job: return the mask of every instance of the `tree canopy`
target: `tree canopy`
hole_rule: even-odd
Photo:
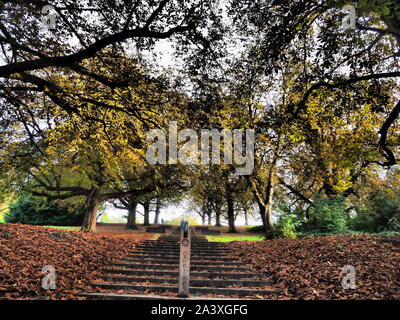
[[[82,226],[84,230],[94,231],[99,208],[106,200],[129,210],[128,223],[132,228],[135,224],[137,203],[144,203],[149,211],[153,203],[157,208],[186,199],[205,222],[214,219],[218,227],[225,216],[231,232],[235,232],[235,217],[256,209],[265,230],[272,230],[279,209],[314,221],[327,201],[339,201],[348,212],[355,210],[361,215],[373,192],[361,184],[366,180],[373,191],[396,180],[400,141],[399,61],[400,57],[400,5],[395,1],[268,0],[196,1],[165,0],[139,1],[27,1],[0,1],[0,172],[1,196],[8,199],[12,193],[28,193],[35,197],[82,203],[87,208]],[[148,133],[155,128],[168,135],[170,121],[176,122],[179,129],[190,129],[197,133],[204,129],[231,130],[255,130],[254,169],[248,176],[235,175],[239,163],[186,163],[150,164],[145,157],[149,144]],[[41,8],[49,4],[55,9],[56,25],[49,30],[43,26]],[[350,17],[341,10],[346,4],[355,8],[354,28],[343,28],[343,20]],[[173,48],[168,58],[174,65],[167,67],[162,65],[157,56],[167,43]],[[219,158],[230,147],[224,142]],[[382,192],[383,196],[394,197],[392,192]]]

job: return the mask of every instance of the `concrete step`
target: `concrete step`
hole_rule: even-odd
[[[144,259],[139,257],[137,258],[125,258],[124,261],[126,261],[134,263],[142,263],[149,264],[153,263],[164,264],[175,264],[179,263],[179,259]],[[212,259],[206,261],[202,260],[191,260],[191,265],[199,264],[208,265],[215,265],[234,266],[247,266],[248,264],[240,262],[229,262]]]
[[[167,248],[154,248],[138,247],[134,247],[135,251],[148,252],[169,252],[178,253],[180,252],[180,248],[175,248],[171,249]],[[231,254],[232,252],[231,250],[223,249],[205,249],[191,248],[191,252],[198,253],[218,254]]]
[[[190,294],[201,294],[199,295],[208,294],[212,294],[230,296],[243,296],[264,295],[275,294],[280,292],[276,289],[270,288],[263,289],[241,288],[212,288],[194,287],[190,287],[189,290]],[[144,291],[147,292],[167,292],[178,293],[178,286],[168,286],[146,285],[135,285],[123,284],[101,283],[93,283],[92,286],[97,287],[104,289],[117,290],[124,290],[128,291],[132,290],[140,292]]]
[[[179,256],[179,251],[174,252],[168,251],[152,251],[138,250],[134,250],[129,252],[130,254],[157,255],[166,255]],[[210,253],[202,251],[198,252],[194,251],[192,251],[190,256],[195,256],[214,257],[227,257],[231,256],[231,254],[225,253]]]
[[[115,263],[110,265],[112,267],[124,268],[128,269],[143,270],[178,270],[179,268],[179,263],[178,263],[171,265],[151,264],[145,264],[137,263],[139,264],[127,263]]]
[[[199,278],[218,279],[247,279],[262,278],[266,277],[263,274],[250,272],[248,273],[236,273],[226,272],[222,273],[218,272],[191,272],[190,274],[192,279],[199,277]],[[104,269],[103,272],[105,274],[114,274],[112,275],[120,274],[132,276],[144,276],[165,277],[163,276],[176,277],[180,276],[178,271],[156,270],[142,270],[122,269],[114,268],[112,269]]]
[[[143,241],[138,245],[152,245],[171,246],[178,246],[180,245],[180,241],[168,241],[150,240]],[[205,247],[211,246],[212,247],[227,247],[227,244],[222,242],[192,242],[193,247],[194,246]]]
[[[180,248],[180,244],[178,242],[176,245],[156,244],[139,244],[134,247],[146,248],[150,248],[154,249],[158,248],[165,249],[178,249]],[[191,246],[192,249],[211,249],[228,250],[232,250],[227,246],[223,246],[203,245],[197,245],[192,243]]]
[[[159,241],[168,241],[172,242],[179,243],[180,240],[180,236],[172,237],[174,236],[162,236],[159,238],[164,237]],[[202,239],[193,239],[193,237],[191,242],[195,244],[198,243],[209,243],[207,239],[206,238]]]
[[[138,249],[155,250],[179,250],[180,248],[180,246],[164,246],[146,245],[139,245],[134,247]],[[229,247],[225,247],[197,246],[191,246],[192,251],[193,250],[212,251],[233,251],[228,248]]]
[[[168,245],[179,245],[180,239],[178,236],[176,239],[166,240],[159,239],[162,238],[160,237],[156,240],[144,240],[139,243],[144,244],[148,244],[155,245],[153,244]],[[206,241],[208,242],[200,241],[192,241],[193,244],[197,246],[218,246],[225,247],[227,243],[221,242],[212,242]],[[166,237],[167,236],[162,236],[162,237]]]
[[[253,287],[259,287],[270,286],[274,285],[274,281],[256,280],[216,280],[204,279],[206,280],[190,279],[190,285],[194,287],[218,287],[225,288],[230,286]],[[101,276],[100,278],[108,282],[124,282],[132,284],[136,284],[146,282],[157,284],[178,284],[179,280],[175,278],[163,278],[141,277],[135,277],[113,276]]]
[[[180,244],[180,236],[165,235],[161,235],[157,240],[146,240],[141,242],[141,244],[160,244],[173,245]],[[219,244],[224,244],[226,243],[217,242],[213,242],[213,243],[206,241],[205,242],[203,238],[199,241],[195,240],[192,238],[191,240],[192,244],[196,245],[200,245]],[[164,238],[169,237],[169,240]]]
[[[150,261],[145,261],[142,259],[137,259],[127,258],[123,260],[123,263],[134,264],[155,265],[155,266],[160,265],[172,265],[179,266],[179,260],[171,261],[156,260]],[[199,261],[195,260],[190,262],[190,266],[200,266],[198,267],[205,266],[216,267],[220,266],[229,267],[249,267],[249,265],[244,263],[239,263],[209,262]]]
[[[144,259],[155,259],[153,260],[162,259],[160,260],[166,259],[171,260],[175,260],[179,261],[179,255],[161,254],[128,254],[127,257],[130,258],[140,258],[140,257]],[[217,257],[201,256],[196,259],[192,255],[191,259],[195,260],[212,261],[218,260],[219,261],[223,261],[232,262],[237,261],[237,258],[231,257],[220,257],[222,256]]]
[[[130,251],[130,253],[134,252],[138,253],[153,254],[172,254],[179,255],[180,251],[181,250],[153,250],[141,249],[138,249]],[[223,251],[203,251],[191,250],[191,255],[208,255],[213,257],[218,256],[232,256],[232,253],[229,251],[221,252]]]
[[[138,264],[128,263],[115,263],[110,266],[125,268],[136,269],[140,270],[144,269],[153,270],[175,270],[179,268],[179,264],[172,265],[152,264],[144,264],[136,263]],[[248,267],[222,267],[218,266],[216,267],[204,265],[191,265],[190,268],[191,271],[199,271],[204,270],[218,272],[240,271],[244,272],[251,271]]]
[[[219,298],[197,296],[186,298],[181,298],[174,296],[147,295],[122,294],[108,293],[81,293],[80,296],[95,300],[232,300],[232,298],[225,298],[217,297]],[[250,300],[248,299],[234,299],[237,300]]]

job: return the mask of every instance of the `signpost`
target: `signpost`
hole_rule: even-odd
[[[190,263],[191,237],[188,221],[184,220],[181,225],[180,249],[180,254],[179,277],[179,288],[178,297],[189,297],[189,285]]]

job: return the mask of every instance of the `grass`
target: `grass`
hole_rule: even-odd
[[[219,236],[205,236],[211,242],[221,242],[242,241],[263,241],[264,239],[263,235],[242,235],[244,236],[238,235],[223,235]],[[299,234],[298,237],[315,237],[320,236],[345,235],[352,235],[354,236],[359,235],[382,236],[389,236],[400,235],[400,232],[387,232],[389,231],[376,233],[361,232],[349,231],[350,232],[338,233],[307,233]]]
[[[79,226],[52,226],[49,225],[45,226],[42,227],[48,227],[57,229],[73,231],[79,231],[81,227]]]
[[[222,242],[241,241],[263,241],[264,239],[265,238],[261,235],[255,236],[257,235],[247,235],[239,236],[241,235],[236,236],[228,235],[223,235],[221,236],[206,236],[207,239],[211,242]]]
[[[79,226],[55,226],[47,225],[42,227],[48,227],[57,229],[73,231],[79,231],[81,227]],[[4,217],[0,212],[0,223],[4,223],[5,222]]]

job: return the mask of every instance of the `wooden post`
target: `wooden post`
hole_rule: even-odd
[[[179,288],[178,297],[189,297],[189,285],[190,263],[191,239],[190,229],[187,226],[187,233],[185,236],[185,232],[184,221],[181,225],[180,249],[180,255],[179,278]]]

